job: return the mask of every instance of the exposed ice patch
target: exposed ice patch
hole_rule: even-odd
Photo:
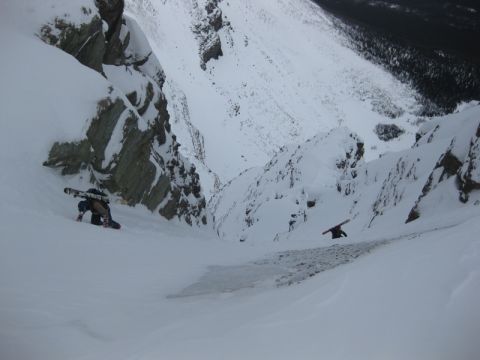
[[[375,241],[344,245],[336,244],[331,246],[312,249],[287,251],[279,253],[272,259],[266,260],[270,264],[280,264],[288,269],[288,273],[277,278],[275,282],[277,286],[281,286],[290,285],[301,282],[322,272],[351,262],[363,255],[369,253],[374,249],[390,242],[390,240]]]
[[[253,288],[260,283],[272,280],[282,275],[286,275],[289,270],[279,265],[274,265],[266,259],[263,263],[248,263],[244,265],[232,266],[209,266],[207,272],[195,283],[187,287],[176,294],[168,296],[170,298],[183,297],[201,295],[232,292],[248,288]]]
[[[196,282],[188,286],[176,294],[167,297],[174,298],[212,294],[228,293],[249,288],[284,286],[292,285],[301,282],[322,272],[353,261],[364,254],[370,253],[373,249],[391,242],[390,239],[352,244],[339,244],[311,249],[292,250],[276,253],[267,258],[242,265],[230,266],[209,266],[207,272]]]

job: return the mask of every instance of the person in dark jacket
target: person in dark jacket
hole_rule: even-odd
[[[341,229],[341,225],[340,225],[333,227],[330,231],[332,234],[332,239],[334,239],[342,237],[342,236],[347,237],[347,234]]]
[[[105,227],[110,227],[116,229],[120,229],[120,224],[116,222],[112,219],[110,208],[107,202],[100,200],[92,198],[87,198],[87,199],[80,201],[78,205],[79,214],[76,221],[82,221],[84,215],[87,211],[91,211],[91,218],[90,223],[96,225],[102,225]],[[107,196],[106,194],[98,190],[94,189],[90,189],[86,192],[90,193],[103,196]]]

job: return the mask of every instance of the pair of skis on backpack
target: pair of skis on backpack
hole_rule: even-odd
[[[94,199],[102,201],[109,204],[109,200],[108,196],[104,195],[96,194],[91,192],[83,191],[67,187],[68,188],[64,188],[64,192],[69,195],[71,195],[75,197],[79,197],[87,199]]]
[[[322,235],[324,235],[336,228],[340,227],[348,223],[349,221],[350,223],[350,219],[348,219],[328,229],[323,232],[322,231]]]

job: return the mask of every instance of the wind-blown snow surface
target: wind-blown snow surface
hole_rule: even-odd
[[[396,81],[391,75],[360,57],[344,45],[345,40],[337,34],[330,20],[320,8],[307,0],[267,0],[221,1],[217,4],[223,14],[223,28],[218,31],[222,45],[223,57],[208,62],[206,71],[201,71],[198,40],[192,29],[206,17],[205,0],[163,1],[144,0],[140,1],[127,1],[127,9],[143,28],[167,75],[166,93],[169,101],[172,124],[186,155],[197,158],[197,168],[204,168],[201,177],[205,183],[210,176],[206,169],[211,169],[224,183],[248,168],[265,164],[279,147],[289,143],[300,143],[320,131],[326,131],[339,126],[347,126],[359,134],[366,142],[366,157],[371,159],[388,150],[398,150],[411,145],[414,139],[416,115],[419,106],[414,98],[416,94],[407,86]],[[405,128],[406,132],[401,138],[390,142],[381,142],[372,131],[377,123],[393,123]],[[388,118],[387,113],[399,116],[394,119]],[[210,179],[206,186],[211,189],[213,185]]]
[[[362,248],[361,243],[388,240],[388,245],[379,246],[370,253],[293,286],[276,288],[273,284],[278,272],[270,272],[268,263],[245,281],[244,267],[287,254],[298,256],[297,250],[314,249],[306,262],[331,253],[332,240],[320,239],[314,230],[302,237],[274,243],[225,243],[206,230],[193,229],[162,220],[140,207],[132,208],[112,203],[112,216],[124,226],[120,232],[75,222],[76,200],[62,194],[63,186],[87,187],[86,180],[60,177],[54,171],[41,166],[53,141],[62,137],[75,138],[83,133],[86,119],[91,118],[96,102],[109,84],[100,75],[80,65],[76,60],[57,49],[46,45],[32,35],[30,24],[9,26],[2,8],[0,21],[0,185],[0,360],[29,360],[266,359],[448,359],[475,360],[479,353],[480,310],[480,225],[476,208],[460,209],[444,218],[437,216],[396,228],[386,223],[374,233],[349,234],[350,248]],[[238,283],[217,273],[218,283],[212,283],[207,277],[208,295],[175,297],[200,281],[210,266],[241,270],[234,273]],[[279,264],[286,271],[299,262],[293,261]],[[226,282],[232,284],[227,293],[219,284]]]

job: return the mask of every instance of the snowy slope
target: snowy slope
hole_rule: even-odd
[[[425,124],[418,133],[418,140],[412,148],[398,152],[391,152],[374,161],[364,162],[362,157],[364,144],[360,138],[345,128],[335,129],[326,134],[321,132],[303,144],[284,146],[265,166],[250,169],[233,180],[211,199],[210,208],[213,213],[217,232],[223,238],[236,241],[267,242],[320,236],[321,232],[347,219],[353,220],[347,225],[354,233],[379,227],[386,230],[392,226],[401,228],[406,221],[412,221],[418,218],[431,218],[435,222],[438,217],[448,218],[455,209],[469,209],[478,215],[480,200],[478,173],[480,158],[478,152],[480,106],[473,106],[460,112],[435,119]]]
[[[287,232],[307,221],[307,203],[313,202],[326,203],[325,194],[337,192],[337,181],[351,181],[357,174],[355,168],[363,163],[363,141],[346,128],[337,128],[328,133],[320,133],[301,145],[293,145],[282,147],[278,153],[263,167],[249,169],[224,187],[218,194],[213,197],[209,205],[213,214],[217,233],[224,238],[257,241],[278,240],[278,233]],[[337,203],[334,208],[340,208]]]
[[[369,231],[354,233],[335,248],[349,261],[332,261],[332,240],[317,238],[320,222],[291,233],[290,241],[266,242],[225,242],[207,229],[193,229],[178,223],[165,221],[142,207],[129,207],[113,202],[112,217],[123,225],[121,232],[76,222],[76,200],[66,196],[61,190],[65,186],[88,187],[88,179],[61,177],[54,171],[41,165],[53,141],[59,138],[75,139],[84,133],[85,120],[92,117],[97,101],[111,85],[101,75],[82,66],[72,57],[33,36],[37,25],[31,10],[50,12],[52,4],[64,12],[77,3],[46,1],[44,7],[32,6],[25,0],[17,3],[30,15],[31,24],[13,16],[5,5],[0,12],[0,199],[0,359],[4,360],[263,359],[365,359],[474,360],[480,351],[477,339],[480,328],[480,241],[475,234],[480,231],[478,205],[460,206],[450,213],[431,213],[399,228],[391,218],[379,217],[379,224]],[[329,263],[319,274],[307,280],[310,261]],[[304,274],[291,286],[275,287],[276,280],[288,275]],[[379,173],[392,163],[386,154],[376,166]],[[379,245],[359,257],[355,249],[368,248],[373,241]],[[417,151],[433,158],[435,154],[418,147]],[[306,259],[276,260],[306,254]],[[335,145],[339,152],[349,148],[348,144]],[[332,208],[332,216],[343,209]],[[312,218],[321,219],[321,214],[312,214]],[[469,201],[475,202],[475,191]]]
[[[32,204],[28,216],[28,226],[19,226],[19,208],[11,206],[8,212],[2,207],[2,236],[0,242],[0,345],[2,360],[127,359],[289,359],[293,357],[304,359],[367,359],[387,357],[393,359],[452,359],[473,360],[480,350],[476,339],[479,329],[480,242],[470,235],[480,230],[477,219],[457,227],[404,237],[348,264],[320,274],[301,284],[275,289],[266,280],[274,278],[276,274],[261,266],[247,272],[244,263],[264,257],[266,252],[286,249],[281,246],[266,248],[221,243],[212,239],[211,235],[195,233],[157,219],[149,214],[119,206],[113,206],[114,217],[125,226],[121,233],[72,222],[72,201],[57,197],[50,198],[51,205],[64,209],[64,213],[48,213]],[[232,270],[209,275],[200,285],[207,295],[197,296],[188,292],[181,297],[171,297],[196,282],[208,265],[220,265]],[[314,247],[322,244],[301,241],[296,247]]]
[[[289,268],[274,272],[267,266],[250,267],[251,261],[262,262],[276,251],[316,248],[333,244],[330,240],[318,240],[314,235],[266,245],[221,242],[208,232],[195,231],[164,221],[142,209],[112,204],[113,217],[123,225],[121,232],[74,222],[76,202],[58,190],[71,183],[38,164],[47,149],[43,141],[58,124],[51,123],[54,112],[34,112],[34,108],[18,107],[15,96],[23,92],[5,82],[1,88],[2,112],[2,129],[0,133],[2,178],[0,213],[0,353],[2,360],[54,360],[77,359],[101,360],[164,359],[319,359],[367,359],[387,357],[391,359],[474,360],[480,349],[476,340],[480,322],[480,241],[475,235],[480,230],[477,213],[461,211],[446,221],[436,216],[437,225],[460,225],[424,232],[436,225],[428,222],[413,222],[401,230],[391,226],[373,235],[350,236],[351,241],[360,243],[378,239],[394,239],[391,243],[349,263],[320,274],[298,285],[276,288],[271,284]],[[14,39],[19,48],[2,59],[2,65],[16,66],[21,52],[29,59],[44,52],[57,59],[51,66],[64,68],[73,73],[80,71],[72,59],[36,40],[4,31],[8,40]],[[49,76],[48,70],[37,72],[33,61],[21,71],[27,78]],[[216,265],[219,270],[200,280],[209,265]],[[2,70],[2,79],[18,78],[18,73]],[[191,285],[195,290],[206,295],[194,296]]]
[[[179,153],[175,135],[171,133],[166,99],[162,91],[163,73],[157,58],[153,55],[146,39],[136,23],[131,19],[122,17],[124,8],[118,3],[113,3],[117,23],[114,36],[107,37],[108,19],[102,24],[103,13],[95,7],[97,2],[86,0],[68,4],[49,1],[46,5],[27,1],[4,3],[2,13],[5,26],[30,38],[39,39],[68,53],[59,55],[59,59],[70,59],[68,68],[57,62],[57,52],[42,51],[25,53],[24,42],[16,37],[8,43],[9,33],[5,34],[4,52],[8,54],[3,71],[28,66],[28,59],[36,58],[38,62],[32,70],[35,75],[30,78],[8,73],[6,78],[14,89],[4,88],[18,101],[9,103],[6,110],[12,107],[12,112],[31,100],[22,91],[27,88],[35,95],[35,108],[28,109],[31,113],[13,115],[33,119],[38,112],[48,112],[52,127],[56,129],[42,138],[51,150],[39,153],[44,157],[43,164],[58,169],[64,174],[88,178],[92,184],[120,197],[130,205],[141,204],[169,219],[176,217],[191,223],[206,223],[205,201],[195,168]],[[42,73],[42,64],[46,67],[44,76],[35,73]]]
[[[376,66],[364,60],[344,45],[345,40],[337,33],[330,20],[320,8],[307,0],[219,1],[217,7],[222,12],[223,26],[217,33],[221,41],[223,55],[208,62],[205,71],[200,68],[199,43],[198,35],[193,32],[196,24],[204,22],[207,15],[204,4],[213,2],[202,0],[164,1],[145,0],[141,1],[127,1],[127,10],[143,28],[163,66],[167,77],[166,91],[174,130],[178,134],[184,153],[197,159],[196,166],[206,165],[201,176],[205,181],[210,178],[209,169],[219,176],[222,182],[226,182],[245,169],[265,164],[280,146],[304,141],[320,131],[326,131],[339,126],[347,126],[356,132],[366,141],[366,159],[371,159],[388,150],[401,149],[411,145],[416,128],[416,111],[420,108],[413,91]],[[380,141],[372,131],[377,123],[396,123],[407,131],[398,139],[388,142]],[[212,189],[213,179],[206,186]]]

